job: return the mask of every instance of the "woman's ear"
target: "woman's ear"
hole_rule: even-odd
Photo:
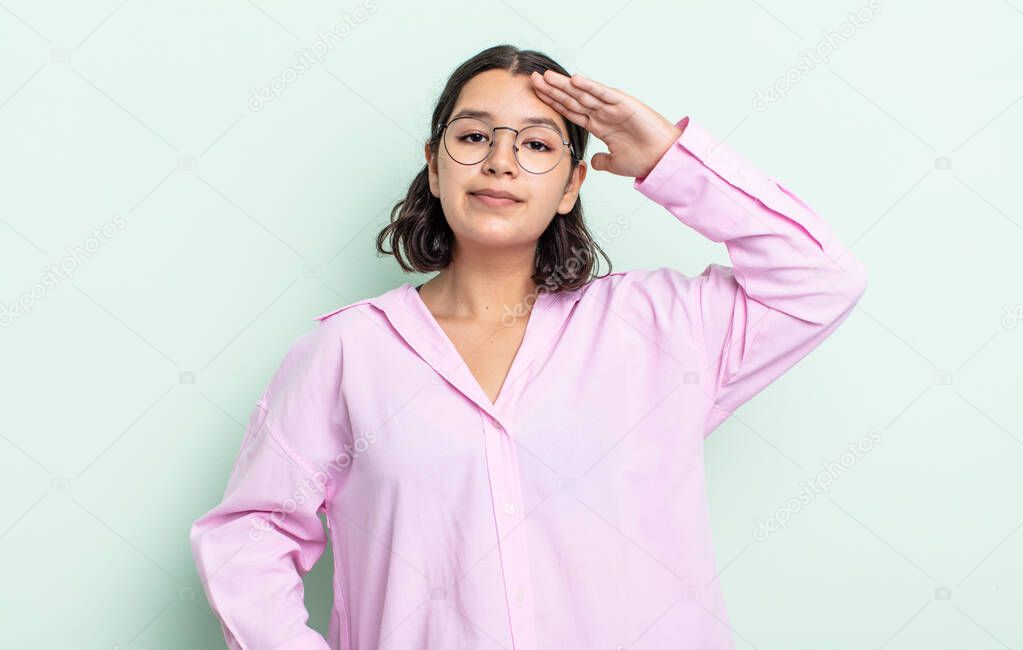
[[[582,183],[586,176],[587,170],[587,165],[585,161],[580,161],[570,175],[565,187],[564,193],[556,211],[560,214],[566,214],[571,211],[575,205]]]
[[[425,156],[427,163],[429,188],[431,193],[434,197],[439,199],[439,179],[436,167],[436,162],[432,154],[429,141],[425,145]]]

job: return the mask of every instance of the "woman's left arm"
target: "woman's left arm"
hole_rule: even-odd
[[[634,187],[709,239],[725,243],[733,266],[711,264],[696,278],[668,268],[643,275],[648,283],[662,282],[684,305],[704,358],[701,379],[711,403],[704,431],[705,437],[738,407],[786,371],[829,336],[849,314],[865,290],[867,275],[863,263],[840,243],[829,226],[795,194],[767,175],[687,116],[674,124],[631,96],[577,75],[570,78],[549,71],[543,78],[533,76],[536,94],[572,121],[585,127],[608,145],[609,152],[593,155],[593,168],[636,177]]]

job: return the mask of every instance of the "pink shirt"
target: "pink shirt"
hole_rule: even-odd
[[[570,293],[538,295],[521,344],[496,402],[492,404],[411,283],[336,309],[295,340],[257,402],[222,501],[194,523],[189,535],[198,573],[230,647],[298,650],[439,649],[575,650],[595,648],[729,650],[734,647],[713,553],[705,491],[703,441],[728,415],[813,350],[847,317],[866,288],[865,268],[809,206],[693,121],[681,119],[683,133],[646,177],[636,179],[633,187],[710,240],[724,243],[734,266],[710,264],[696,277],[668,267],[612,273]],[[309,571],[330,542],[334,559],[334,604],[327,640],[308,626],[301,577]],[[326,512],[329,539],[317,513]]]

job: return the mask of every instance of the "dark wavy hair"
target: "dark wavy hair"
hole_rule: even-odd
[[[454,234],[446,220],[440,200],[429,191],[429,167],[425,165],[412,182],[405,197],[391,209],[390,223],[377,234],[376,249],[382,255],[393,255],[404,271],[425,273],[445,269],[451,263]],[[548,292],[577,289],[595,277],[598,252],[606,260],[610,274],[611,261],[589,232],[584,221],[581,198],[577,197],[575,205],[566,215],[556,215],[537,241],[533,278],[534,282]],[[534,71],[542,74],[548,69],[571,76],[561,65],[540,52],[520,49],[508,44],[501,44],[484,50],[462,63],[450,76],[433,111],[429,144],[434,156],[438,154],[442,129],[449,119],[462,89],[474,76],[491,69],[502,69],[514,74],[529,75]],[[571,157],[571,171],[584,159],[589,135],[586,129],[566,119],[569,140],[577,157]],[[390,250],[384,250],[384,242],[389,242]]]

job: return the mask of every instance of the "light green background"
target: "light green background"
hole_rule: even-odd
[[[221,497],[249,411],[289,343],[321,312],[423,277],[403,275],[392,259],[375,257],[373,238],[423,162],[422,146],[434,102],[453,67],[479,50],[502,41],[545,51],[573,70],[626,91],[674,121],[688,114],[813,206],[866,263],[870,277],[865,297],[834,336],[715,431],[706,447],[715,546],[738,649],[1023,648],[1023,399],[1023,212],[1022,1],[988,0],[976,3],[885,2],[819,65],[799,71],[800,52],[822,51],[859,3],[746,0],[691,3],[644,0],[603,3],[529,0],[456,2],[37,2],[5,0],[0,15],[0,252],[0,303],[31,302],[32,314],[5,319],[0,334],[5,419],[0,444],[0,649],[223,648],[221,633],[200,589],[187,542],[188,526]],[[581,193],[594,232],[624,218],[630,227],[605,243],[617,270],[671,265],[693,275],[712,262],[729,263],[724,246],[705,240],[631,188],[632,179],[592,171]],[[883,439],[765,541],[753,539],[754,523],[784,508],[800,487],[872,430]],[[258,111],[249,107],[251,88],[267,84],[345,19],[354,27],[324,57]],[[330,551],[306,579],[312,625],[325,632],[330,601]],[[757,111],[753,96],[789,73],[793,81],[785,98]],[[70,251],[119,218],[124,226],[77,260]],[[71,263],[71,275],[44,286],[47,266]],[[594,139],[586,159],[604,148]]]

